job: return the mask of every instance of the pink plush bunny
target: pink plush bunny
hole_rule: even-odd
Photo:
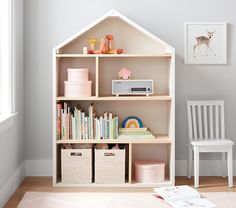
[[[130,72],[127,68],[123,67],[123,69],[122,67],[118,74],[119,79],[121,79],[126,80],[131,78],[131,70]]]

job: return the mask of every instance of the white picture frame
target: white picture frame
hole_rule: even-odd
[[[185,64],[227,64],[227,23],[185,23],[184,29],[185,39],[185,46],[184,51],[185,55]]]

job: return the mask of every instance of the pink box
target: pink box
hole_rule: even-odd
[[[87,97],[91,96],[91,89],[92,81],[64,81],[64,87],[65,97]]]
[[[68,81],[88,81],[88,68],[68,68],[67,71],[68,77]]]
[[[135,179],[137,182],[148,183],[154,183],[161,182],[165,180],[165,163],[153,160],[147,160],[143,161],[135,161]]]

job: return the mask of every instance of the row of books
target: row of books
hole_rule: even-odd
[[[106,112],[101,116],[97,116],[95,111],[94,104],[90,104],[88,108],[88,113],[79,107],[71,107],[66,103],[57,103],[57,140],[65,140],[70,139],[75,140],[80,139],[84,140],[93,139],[114,139],[118,138],[118,117],[112,115],[114,114]]]

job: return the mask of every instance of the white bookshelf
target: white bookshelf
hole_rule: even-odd
[[[84,29],[80,31],[53,49],[53,185],[60,187],[159,187],[163,186],[174,185],[175,181],[175,75],[175,49],[116,11],[111,11]],[[150,128],[155,135],[155,139],[150,140],[132,139],[126,140],[122,139],[90,140],[56,140],[56,103],[63,101],[78,103],[82,106],[88,106],[92,101],[95,105],[97,114],[100,115],[104,112],[113,112],[119,116],[119,121],[121,121],[126,117],[132,115],[140,117],[146,126]],[[91,143],[126,144],[129,150],[128,157],[128,177],[125,184],[62,184],[60,176],[60,153],[59,149],[61,144],[76,144],[79,143]],[[126,67],[132,70],[132,79],[154,79],[154,95],[146,96],[112,96],[111,91],[111,87],[112,79],[117,79],[117,75],[121,67]],[[67,79],[66,70],[72,67],[85,67],[89,68],[89,79],[92,80],[92,97],[64,97],[64,81]],[[134,161],[141,159],[157,159],[165,162],[166,166],[166,178],[164,182],[152,184],[138,183],[134,182],[134,171],[133,167]],[[82,47],[88,46],[87,37],[102,37],[107,34],[113,34],[115,39],[115,46],[124,49],[124,54],[82,54]]]

